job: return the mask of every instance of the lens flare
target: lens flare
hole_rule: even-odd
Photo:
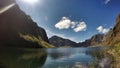
[[[22,0],[25,2],[30,4],[34,4],[38,2],[40,0]]]

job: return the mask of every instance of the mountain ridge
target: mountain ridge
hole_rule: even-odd
[[[106,46],[113,45],[114,45],[120,42],[120,29],[119,31],[120,27],[120,15],[119,13],[116,19],[116,21],[114,27],[110,29],[110,30],[106,36],[103,42],[103,45],[108,45]]]
[[[77,43],[68,39],[65,39],[61,37],[54,35],[56,36],[51,36],[53,37],[49,38],[49,42],[53,45],[55,45],[57,47],[67,47],[65,46],[72,47],[77,47]]]
[[[5,46],[10,47],[24,47],[37,48],[48,47],[52,47],[54,46],[47,44],[49,43],[47,35],[45,30],[37,25],[38,24],[34,22],[29,15],[26,15],[19,7],[16,3],[15,0],[1,0],[0,4],[0,8],[4,8],[2,7],[15,3],[15,5],[11,7],[7,10],[6,11],[1,13],[0,16],[0,46],[3,47]]]
[[[55,45],[57,47],[61,47],[65,46],[72,47],[82,47],[95,46],[99,45],[102,41],[104,37],[104,34],[97,34],[91,37],[91,38],[86,40],[83,42],[81,42],[77,43],[68,39],[63,38],[58,36],[52,36],[50,39],[49,37],[49,42],[53,45]]]

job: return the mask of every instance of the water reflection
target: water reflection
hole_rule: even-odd
[[[42,49],[38,50],[34,49],[36,50],[32,49],[24,49],[10,48],[0,48],[0,68],[37,68],[42,66],[45,62],[47,55],[46,50]]]
[[[0,48],[0,68],[110,68],[111,66],[111,62],[112,64],[113,59],[112,55],[109,55],[106,51],[107,48],[105,47],[96,47],[92,48],[92,47],[90,48],[63,48],[47,49],[27,49],[5,48]]]
[[[48,56],[46,62],[42,68],[110,68],[111,64],[111,57],[113,56],[111,56],[105,52],[105,49],[108,49],[105,47],[97,47],[93,48],[65,48],[51,49],[47,49]]]

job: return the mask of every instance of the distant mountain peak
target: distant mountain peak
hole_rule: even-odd
[[[100,45],[98,44],[102,43],[104,36],[104,34],[97,34],[93,36],[89,39],[88,39],[83,42],[77,43],[68,39],[65,39],[58,36],[51,36],[53,37],[49,38],[49,42],[53,45],[55,45],[57,47],[69,46],[70,47],[82,47],[95,46]]]
[[[65,39],[55,35],[56,36],[51,36],[53,37],[49,38],[49,42],[53,45],[55,45],[57,47],[62,47],[66,46],[71,47],[78,47],[76,42],[72,41],[68,39]]]

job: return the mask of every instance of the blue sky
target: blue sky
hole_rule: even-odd
[[[45,29],[47,29],[46,30],[48,37],[50,37],[54,35],[57,35],[61,37],[67,38],[74,41],[78,42],[83,41],[87,39],[88,39],[95,34],[102,33],[106,33],[108,32],[110,28],[114,26],[117,15],[120,13],[120,0],[38,0],[38,2],[30,3],[31,2],[26,2],[23,0],[17,0],[17,2],[22,10],[32,17],[32,18],[37,24]]]

